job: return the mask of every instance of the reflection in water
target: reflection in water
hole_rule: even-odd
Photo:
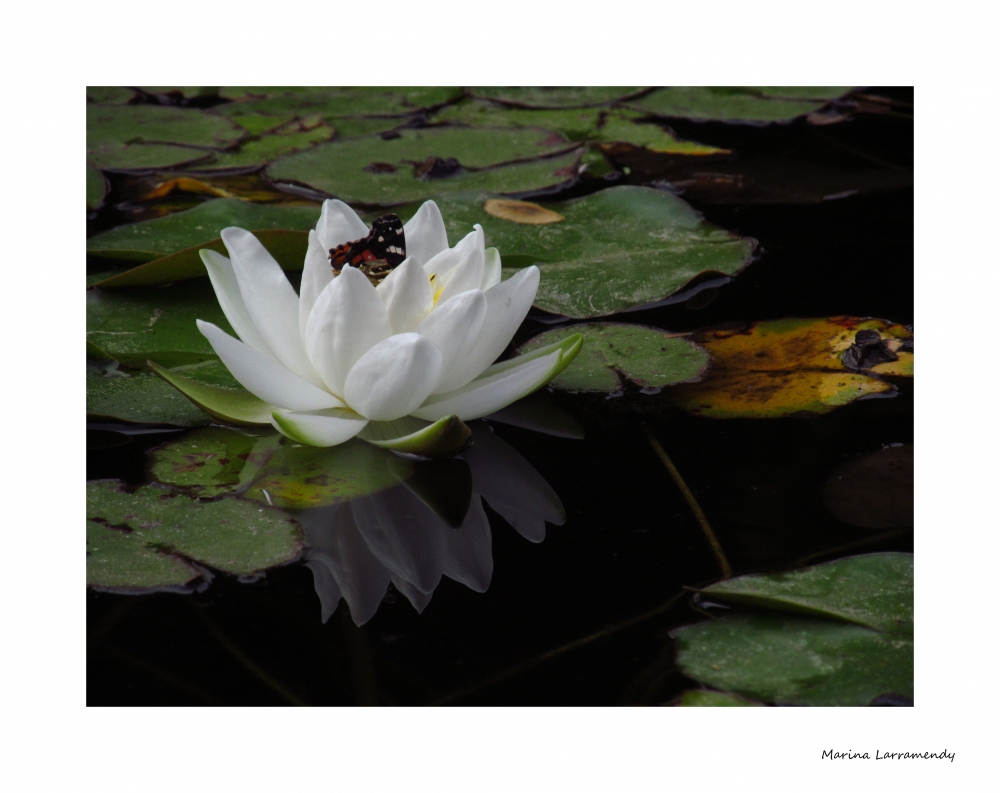
[[[544,539],[546,522],[561,526],[566,516],[556,493],[530,464],[482,422],[472,423],[474,444],[461,456],[471,473],[471,493],[465,477],[448,470],[444,493],[425,477],[400,466],[400,483],[390,488],[351,499],[343,503],[295,511],[295,516],[306,532],[306,564],[312,571],[325,623],[344,598],[357,625],[364,624],[375,614],[391,582],[422,613],[444,574],[478,592],[485,592],[490,583],[493,567],[490,525],[482,503],[483,498],[527,540],[538,543]],[[452,495],[469,504],[456,507]]]

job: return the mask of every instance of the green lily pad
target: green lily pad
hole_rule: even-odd
[[[748,575],[723,581],[701,590],[708,599],[766,609],[785,611],[854,623],[882,631],[911,630],[913,605],[913,555],[905,553],[879,553],[845,558],[790,573]]]
[[[296,559],[302,550],[302,533],[297,523],[282,511],[236,498],[202,502],[181,493],[149,485],[139,487],[131,494],[120,481],[104,480],[87,484],[87,519],[121,532],[124,538],[132,542],[139,561],[148,561],[148,550],[161,550],[235,575],[250,575]],[[88,556],[88,584],[106,587],[142,588],[160,585],[143,579],[138,565],[130,561],[123,545],[117,542],[103,558],[99,544]]]
[[[319,145],[303,152],[279,159],[268,167],[266,174],[272,181],[302,184],[350,203],[387,204],[421,200],[447,192],[462,190],[481,190],[501,193],[526,192],[554,186],[574,177],[579,153],[575,151],[545,159],[533,159],[567,149],[569,143],[556,133],[538,129],[441,128],[428,129],[402,129],[397,137],[385,140],[379,137],[347,139]],[[439,178],[417,178],[418,165],[432,157],[457,160],[461,168]],[[492,166],[523,160],[531,161],[497,167]]]
[[[256,232],[264,230],[289,230],[307,232],[316,225],[320,214],[319,207],[279,206],[258,204],[240,200],[219,198],[207,200],[188,210],[153,219],[117,227],[87,239],[87,251],[90,255],[137,262],[151,262],[170,254],[190,251],[191,258],[198,261],[201,275],[205,273],[196,250],[208,243],[218,240],[221,230],[232,225]],[[296,267],[301,268],[305,250],[304,246]],[[225,254],[225,248],[220,243],[213,248]]]
[[[786,122],[820,109],[831,100],[841,97],[853,89],[849,87],[808,87],[784,88],[734,87],[669,87],[659,89],[629,104],[632,108],[660,116],[741,123],[765,123]]]
[[[560,327],[540,334],[519,347],[516,354],[522,354],[578,333],[583,334],[584,342],[580,353],[566,369],[550,382],[549,386],[560,390],[592,392],[614,392],[622,388],[624,378],[645,389],[659,389],[673,384],[698,379],[708,366],[709,356],[705,349],[660,329],[645,326],[613,323],[592,323]]]
[[[746,576],[706,588],[705,597],[784,612],[790,611],[817,616],[791,616],[774,613],[740,613],[672,631],[678,647],[677,665],[685,674],[711,687],[767,702],[806,705],[866,705],[882,694],[913,695],[913,583],[911,554],[885,553],[850,558],[786,574]]]
[[[249,488],[244,492],[243,497],[287,509],[301,509],[341,503],[350,499],[382,490],[397,484],[415,464],[408,460],[404,460],[361,440],[354,439],[334,447],[320,448],[300,445],[285,441],[276,448]],[[388,464],[390,460],[396,461],[391,470]]]
[[[86,201],[88,209],[93,209],[99,206],[103,202],[108,190],[108,186],[107,181],[102,172],[98,169],[88,165],[86,169]]]
[[[211,420],[209,415],[202,411],[176,389],[153,374],[143,373],[108,375],[93,367],[88,367],[86,378],[86,404],[88,417],[108,419],[136,423],[163,424],[186,427],[205,425]]]
[[[685,707],[747,707],[760,706],[761,703],[750,701],[729,693],[705,690],[690,690],[683,693],[677,705]]]
[[[207,278],[156,288],[117,290],[91,289],[87,291],[87,339],[115,359],[133,367],[143,367],[148,359],[169,367],[194,364],[217,359],[212,347],[196,327],[196,320],[201,319],[216,324],[227,332],[232,333]]]
[[[181,558],[144,545],[133,538],[131,533],[118,529],[113,529],[87,519],[87,585],[117,590],[159,589],[186,586],[202,575],[198,568]]]
[[[197,110],[145,105],[87,104],[87,160],[98,167],[123,169],[173,166],[198,160],[210,155],[213,149],[222,149],[235,145],[246,135],[246,131],[227,119]]]
[[[119,104],[123,105],[130,101],[135,95],[135,92],[130,88],[114,86],[103,87],[93,86],[88,86],[86,90],[87,99],[88,103],[115,104]]]
[[[740,237],[705,222],[700,214],[676,196],[648,187],[619,186],[548,207],[564,215],[565,221],[544,225],[525,225],[493,217],[482,210],[486,195],[443,196],[437,199],[447,226],[451,245],[468,233],[474,223],[483,224],[488,244],[498,248],[505,266],[504,274],[507,278],[518,268],[537,263],[542,274],[534,306],[548,311],[580,319],[609,315],[659,301],[677,292],[697,276],[708,273],[733,276],[749,264],[757,241]]]
[[[529,87],[481,87],[470,90],[474,97],[533,108],[572,108],[597,106],[625,100],[646,89],[639,87],[626,87],[599,86],[595,87],[555,87],[551,88]]]
[[[149,474],[151,479],[177,488],[182,488],[191,495],[201,497],[213,497],[230,493],[240,486],[242,472],[248,463],[262,465],[267,457],[261,452],[254,458],[258,437],[234,430],[218,427],[205,427],[185,434],[181,440],[170,442],[149,451]]]
[[[346,116],[402,115],[437,106],[454,100],[463,94],[463,89],[454,87],[354,87],[338,88],[316,87],[273,87],[225,87],[219,90],[222,96],[236,101],[212,108],[212,113],[229,116],[251,112],[272,114],[290,112],[300,116],[319,113],[328,119]]]
[[[219,170],[263,165],[280,157],[304,150],[318,143],[330,140],[335,135],[335,128],[322,124],[305,130],[275,133],[262,136],[258,139],[244,142],[237,151],[217,154],[213,162],[199,167],[199,170]]]
[[[437,120],[469,125],[500,127],[541,127],[555,131],[574,141],[607,142],[622,142],[637,146],[645,146],[655,151],[676,154],[704,155],[728,152],[723,149],[679,139],[655,123],[635,123],[643,114],[623,110],[607,111],[595,109],[583,109],[536,110],[504,106],[484,101],[470,101],[448,106],[435,116]]]

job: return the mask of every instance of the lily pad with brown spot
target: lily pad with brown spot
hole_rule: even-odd
[[[184,490],[190,494],[202,497],[214,497],[237,490],[241,482],[241,475],[248,463],[258,469],[266,460],[271,450],[255,449],[260,435],[219,427],[206,427],[188,433],[182,438],[152,449],[148,454],[150,459],[149,472],[151,479]]]
[[[874,375],[889,373],[877,366],[867,371],[853,371],[844,365],[841,355],[851,347],[858,331],[875,330],[892,344],[912,341],[912,333],[901,326],[879,319],[863,319],[852,317],[835,317],[828,319],[790,319],[761,322],[742,329],[709,329],[693,333],[690,339],[706,347],[712,358],[710,369],[701,382],[678,386],[670,391],[670,400],[688,412],[715,418],[770,418],[802,413],[824,413],[861,398],[894,392],[896,387]],[[895,374],[903,373],[907,367],[895,362],[882,365]],[[912,373],[912,353],[901,353],[909,358]]]

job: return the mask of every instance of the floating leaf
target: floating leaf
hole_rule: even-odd
[[[845,558],[788,573],[747,575],[720,582],[701,590],[705,598],[717,601],[849,622],[882,631],[912,630],[913,594],[913,554],[889,552],[863,555]]]
[[[329,119],[347,116],[402,115],[443,104],[462,96],[462,88],[425,86],[417,87],[289,87],[223,87],[219,95],[236,101],[211,108],[213,113],[230,116],[250,112],[267,113],[290,112],[299,116],[318,113]]]
[[[208,279],[150,289],[109,290],[91,289],[87,291],[87,339],[117,360],[134,367],[143,367],[149,359],[168,367],[199,363],[217,358],[211,346],[197,329],[196,320],[201,319],[216,324],[227,332],[232,333]]]
[[[625,110],[610,111],[594,109],[537,110],[504,106],[484,101],[472,101],[446,107],[435,116],[436,120],[462,124],[498,127],[540,127],[558,132],[570,140],[600,143],[618,142],[647,147],[654,151],[674,154],[695,155],[722,154],[728,150],[676,138],[673,134],[655,123],[636,123],[645,118],[643,114]]]
[[[494,219],[481,208],[486,195],[443,196],[437,199],[447,226],[452,245],[468,232],[474,223],[483,224],[488,244],[499,248],[508,278],[514,269],[536,263],[542,272],[535,307],[580,319],[609,315],[659,301],[678,291],[696,277],[707,272],[734,276],[749,263],[757,241],[740,237],[706,223],[698,213],[678,197],[648,187],[620,186],[561,203],[557,208],[566,221],[542,226],[530,226]]]
[[[396,485],[413,464],[356,438],[334,447],[320,448],[284,443],[275,450],[243,496],[287,509],[301,509],[335,504]],[[396,474],[388,466],[388,460],[395,460]]]
[[[598,106],[628,99],[647,89],[637,87],[590,86],[592,87],[555,87],[551,88],[531,87],[481,87],[470,90],[474,97],[526,107],[539,108],[574,108]]]
[[[831,100],[841,97],[852,89],[848,87],[783,88],[735,87],[671,87],[659,89],[629,104],[635,109],[662,116],[742,123],[762,123],[785,122],[818,110]]]
[[[319,207],[273,206],[256,204],[233,198],[207,200],[188,210],[153,219],[118,227],[94,236],[87,240],[87,250],[90,255],[139,262],[150,262],[170,254],[184,252],[197,262],[202,276],[205,272],[197,253],[197,247],[219,240],[221,230],[232,225],[256,232],[263,230],[291,230],[305,232],[314,227],[319,218]],[[296,267],[301,268],[305,250],[305,242]],[[220,241],[214,248],[225,254]]]
[[[148,561],[148,550],[159,550],[201,563],[222,571],[238,575],[248,575],[294,560],[302,550],[302,534],[298,524],[283,512],[255,503],[233,498],[209,502],[201,502],[180,493],[146,485],[130,493],[122,482],[103,480],[87,484],[87,520],[122,531],[124,538],[133,542],[138,561]],[[106,557],[94,559],[94,550],[88,557],[88,584],[107,587],[143,588],[160,585],[143,579],[140,566],[131,560],[119,542]]]
[[[866,705],[882,694],[913,696],[913,590],[912,554],[887,553],[848,558],[792,573],[746,576],[709,587],[704,594],[708,598],[826,616],[832,619],[782,616],[778,614],[737,614],[672,631],[678,646],[677,665],[684,673],[712,687],[768,702],[807,705]]]
[[[108,187],[107,181],[102,172],[98,169],[88,165],[86,169],[86,199],[87,207],[91,209],[97,208],[103,201],[107,193]]]
[[[845,463],[832,474],[824,486],[823,497],[827,506],[837,519],[849,524],[866,528],[898,528],[914,526],[913,446],[898,445],[888,447]]]
[[[688,690],[682,696],[677,705],[687,707],[734,707],[761,706],[760,702],[753,702],[729,693],[705,690]]]
[[[263,165],[284,156],[307,149],[318,143],[330,140],[336,134],[333,127],[322,124],[307,129],[283,131],[273,134],[264,135],[258,139],[247,141],[240,146],[239,151],[219,153],[211,163],[199,166],[199,170],[206,171],[249,167]]]
[[[237,144],[247,132],[227,119],[196,110],[148,105],[119,105],[87,104],[87,160],[98,167],[123,169],[136,168],[168,167],[199,160],[211,155],[213,149],[223,149]]]
[[[645,389],[659,389],[666,386],[697,379],[708,365],[709,356],[705,350],[685,339],[653,327],[611,323],[593,323],[561,327],[542,333],[518,348],[517,354],[522,354],[577,333],[583,333],[584,341],[580,354],[566,369],[548,384],[551,388],[570,391],[614,392],[623,387],[623,377]]]
[[[160,589],[182,587],[200,577],[201,573],[198,568],[181,558],[144,545],[133,538],[131,532],[110,528],[88,519],[86,536],[87,544],[87,585],[117,590]]]
[[[268,455],[258,452],[259,459],[253,459],[258,437],[234,430],[218,427],[206,427],[185,434],[183,438],[150,450],[149,474],[152,480],[183,489],[191,495],[201,497],[213,497],[233,492],[239,485],[244,467],[250,462],[260,467]]]
[[[534,203],[509,199],[488,199],[483,206],[484,211],[491,216],[527,225],[542,225],[564,221],[564,217],[558,213],[544,208]]]
[[[88,103],[117,104],[125,104],[135,97],[135,92],[129,88],[113,86],[114,87],[102,87],[88,86],[86,90]]]
[[[578,151],[542,160],[533,158],[565,150],[569,144],[560,136],[545,130],[527,129],[444,128],[402,129],[397,136],[386,140],[376,137],[333,141],[278,160],[267,168],[267,177],[275,181],[301,184],[351,203],[382,204],[421,200],[442,193],[460,190],[486,190],[499,193],[526,192],[554,186],[574,177]],[[510,161],[519,164],[492,167]]]
[[[842,363],[841,356],[851,345],[859,330],[876,330],[893,345],[913,336],[907,329],[884,320],[835,317],[830,319],[788,319],[756,323],[741,331],[730,329],[709,329],[692,334],[691,339],[707,348],[712,358],[711,367],[702,382],[679,386],[670,392],[670,398],[686,411],[715,418],[753,418],[785,416],[800,412],[824,413],[863,397],[896,391],[895,387],[863,371],[851,371]]]

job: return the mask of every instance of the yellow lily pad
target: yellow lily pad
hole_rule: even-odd
[[[484,203],[483,208],[488,215],[517,223],[532,225],[541,225],[560,222],[566,219],[563,215],[530,202],[507,199],[489,199]]]
[[[895,387],[876,375],[912,376],[912,353],[901,350],[905,342],[912,342],[912,332],[902,326],[879,319],[835,317],[827,319],[790,319],[762,322],[740,329],[726,328],[697,331],[690,338],[706,348],[713,357],[708,372],[701,382],[679,385],[670,390],[670,398],[687,412],[717,418],[759,418],[785,416],[797,413],[824,413],[861,398],[896,391]],[[887,349],[895,349],[898,360],[879,364],[869,369],[851,370],[843,363],[842,356],[853,344],[857,331],[877,330]]]

